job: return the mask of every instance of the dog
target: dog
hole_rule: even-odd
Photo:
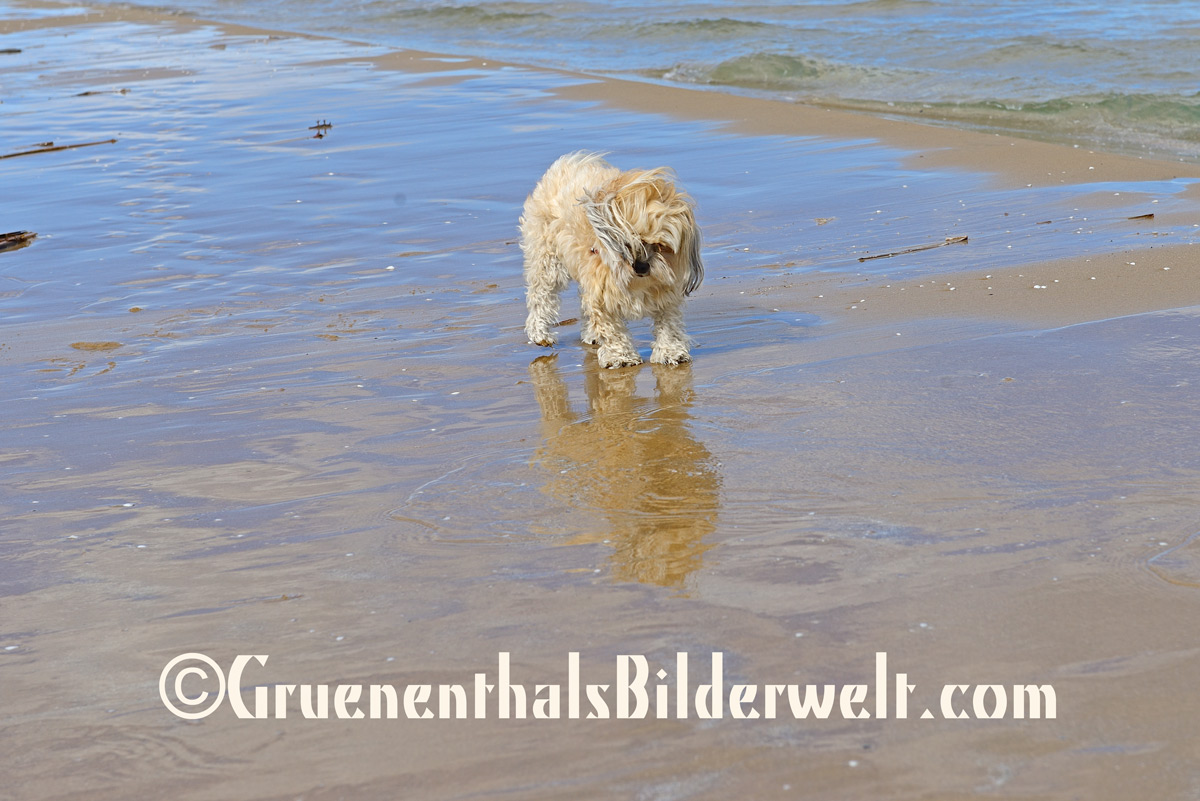
[[[700,232],[695,222],[693,200],[673,184],[673,173],[667,168],[621,171],[606,162],[600,154],[580,151],[560,157],[545,173],[527,199],[519,222],[528,313],[525,330],[530,342],[546,348],[555,345],[561,293],[573,278],[579,285],[582,310],[581,337],[586,344],[598,345],[598,363],[606,369],[637,365],[642,361],[627,329],[627,321],[650,317],[653,323],[652,364],[675,365],[690,361],[689,340],[683,326],[683,299],[698,288],[703,278]]]

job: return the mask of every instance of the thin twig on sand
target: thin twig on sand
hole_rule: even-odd
[[[886,258],[928,250],[953,244],[968,243],[968,236],[963,236],[947,237],[944,241],[917,246],[912,247],[896,251],[862,257],[858,258],[859,262],[870,260]]]

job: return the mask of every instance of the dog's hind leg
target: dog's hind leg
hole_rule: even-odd
[[[560,294],[569,284],[569,276],[559,260],[551,254],[530,254],[527,258],[525,267],[526,297],[528,312],[525,328],[529,341],[538,345],[548,347],[556,343],[557,337],[552,328],[557,324],[560,307]]]
[[[650,362],[655,364],[674,365],[690,361],[689,340],[684,330],[682,312],[679,306],[670,306],[657,311],[652,315],[654,343]]]

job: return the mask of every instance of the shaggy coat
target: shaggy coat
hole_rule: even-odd
[[[598,359],[604,368],[641,364],[625,322],[648,317],[654,322],[651,362],[672,365],[691,360],[682,315],[683,299],[700,285],[703,275],[700,232],[695,224],[692,199],[675,187],[669,169],[620,171],[595,154],[580,152],[560,157],[546,172],[526,201],[520,222],[528,312],[525,329],[531,343],[553,346],[560,307],[559,295],[572,279],[579,283],[582,312],[582,340],[599,346]]]

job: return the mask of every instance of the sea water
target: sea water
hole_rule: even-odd
[[[982,0],[810,0],[802,3],[687,0],[650,4],[625,0],[527,0],[507,2],[376,0],[164,0],[167,8],[214,19],[252,23],[279,30],[326,34],[393,46],[703,87],[719,92],[756,93],[792,101],[915,118],[1134,153],[1195,161],[1200,155],[1200,3],[1183,0],[1150,0],[1129,4],[1081,0],[986,2]]]

